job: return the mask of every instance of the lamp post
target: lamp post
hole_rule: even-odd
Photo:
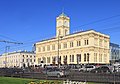
[[[59,69],[60,67],[60,60],[61,62],[59,55],[59,41],[60,39],[59,38],[61,38],[63,37],[58,35],[58,64]]]

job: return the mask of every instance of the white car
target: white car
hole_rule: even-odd
[[[96,68],[94,65],[87,65],[85,66],[84,66],[78,70],[81,72],[88,72]]]

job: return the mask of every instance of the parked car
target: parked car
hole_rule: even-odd
[[[60,78],[59,77],[67,76],[69,73],[69,72],[63,69],[57,68],[53,67],[55,68],[50,67],[49,68],[45,68],[45,70],[42,70],[44,71],[42,72],[48,76],[52,76]]]
[[[93,65],[86,65],[79,69],[80,72],[89,72],[94,69],[95,69],[95,66]]]
[[[107,66],[99,66],[94,69],[89,72],[96,73],[111,73],[111,71],[109,67]]]

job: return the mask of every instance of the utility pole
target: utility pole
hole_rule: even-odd
[[[7,51],[9,50],[10,46],[6,46],[5,49],[5,59],[4,64],[5,62],[5,67],[7,67],[7,55],[8,55]],[[3,40],[0,40],[0,42],[2,42],[12,44],[22,44],[24,43],[15,42]]]

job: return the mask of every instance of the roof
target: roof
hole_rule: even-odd
[[[30,51],[15,51],[13,52],[8,52],[7,54],[10,55],[11,54],[22,53],[35,54],[34,52]],[[3,53],[5,54],[1,54],[4,55],[7,53]]]
[[[66,13],[65,15],[64,12],[61,12],[63,13],[58,16],[66,16],[67,17]]]
[[[96,32],[95,30],[91,29],[89,30],[81,31],[69,34],[64,37],[69,36],[80,33],[91,31],[95,31]],[[52,37],[54,38],[46,39],[42,40],[37,42],[37,43],[50,40],[56,39],[56,37]],[[100,33],[99,31],[98,33]]]

